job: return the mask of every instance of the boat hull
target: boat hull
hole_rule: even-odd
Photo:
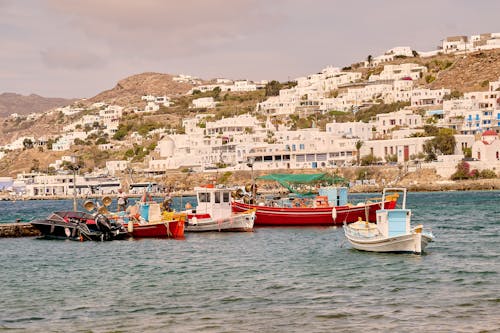
[[[250,213],[234,214],[230,217],[218,219],[214,219],[210,217],[206,217],[201,214],[197,215],[197,214],[188,215],[188,219],[185,226],[185,232],[214,232],[212,231],[220,232],[252,232],[253,230],[255,218],[255,212]]]
[[[88,240],[93,241],[101,241],[125,239],[130,236],[128,234],[122,227],[115,227],[108,229],[104,229],[96,224],[95,220],[84,218],[78,219],[72,216],[66,221],[62,218],[50,218],[32,221],[31,225],[38,230],[39,230],[43,238],[72,240],[79,241],[84,241]],[[71,216],[72,212],[63,213]]]
[[[349,205],[333,207],[301,207],[289,208],[253,205],[235,201],[231,205],[234,212],[242,212],[251,209],[256,209],[255,226],[324,226],[341,225],[345,223],[351,223],[359,220],[359,218],[375,221],[377,210],[382,208],[382,202],[369,203],[357,206],[353,206]],[[389,200],[383,205],[385,209],[393,209],[396,204],[396,200]]]
[[[346,231],[345,233],[348,240],[352,247],[358,250],[364,251],[375,252],[411,253],[420,254],[424,251],[428,243],[432,241],[432,238],[422,233],[412,233],[399,236],[383,238],[375,237],[372,239],[366,239],[354,237]]]
[[[129,228],[129,231],[133,238],[184,238],[184,221],[180,220],[174,220],[172,221],[166,221],[151,223],[144,224],[134,223],[133,227],[131,232]],[[128,223],[124,226],[128,229]]]

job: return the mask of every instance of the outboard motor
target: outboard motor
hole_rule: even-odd
[[[110,233],[111,231],[111,226],[108,219],[104,215],[100,214],[97,214],[95,218],[96,223],[98,227],[102,232],[106,233]]]

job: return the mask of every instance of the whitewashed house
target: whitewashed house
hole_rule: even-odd
[[[357,138],[366,141],[372,139],[373,134],[372,133],[373,125],[368,123],[360,122],[353,122],[337,123],[335,122],[326,124],[326,132],[331,134],[335,136],[349,138]]]
[[[454,53],[458,51],[464,51],[468,49],[471,50],[472,48],[472,43],[469,43],[468,38],[467,36],[453,36],[443,39],[441,48],[444,53]]]
[[[106,169],[108,173],[109,174],[114,176],[115,175],[119,172],[121,172],[127,169],[129,165],[130,162],[125,160],[112,160],[110,161],[106,161]]]
[[[445,96],[450,94],[450,89],[444,89],[446,88],[432,90],[423,88],[421,89],[413,89],[411,93],[411,107],[422,106],[430,106],[443,104],[443,100]]]
[[[12,142],[4,146],[5,149],[8,150],[17,150],[22,149],[24,148],[24,144],[23,144],[25,140],[29,140],[33,143],[35,143],[35,138],[31,136],[23,136],[18,138]]]
[[[204,97],[202,98],[194,99],[192,102],[192,106],[189,107],[196,108],[215,108],[217,103],[214,99],[213,97]]]
[[[377,56],[372,58],[371,62],[365,61],[364,63],[364,67],[375,67],[385,62],[393,61],[396,57],[400,56],[407,57],[413,57],[413,52],[411,48],[407,46],[399,46],[388,50],[382,55]]]
[[[395,112],[383,114],[376,114],[374,121],[371,121],[370,124],[376,130],[374,134],[378,136],[384,136],[390,133],[392,129],[399,128],[414,128],[423,126],[422,118],[419,114],[414,114],[412,110],[405,109]]]
[[[369,82],[384,80],[399,80],[407,78],[411,78],[413,80],[417,80],[422,77],[423,73],[427,72],[427,67],[418,64],[412,63],[405,63],[398,65],[385,65],[383,71],[378,75],[374,74],[369,77]]]

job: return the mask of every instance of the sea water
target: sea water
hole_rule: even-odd
[[[47,240],[34,238],[0,239],[0,331],[57,332],[343,332],[489,332],[500,331],[500,192],[455,192],[409,193],[407,206],[412,209],[413,223],[432,228],[436,241],[428,245],[425,255],[368,253],[351,249],[345,239],[342,228],[258,228],[252,233],[221,233],[187,234],[184,240],[150,239],[104,242],[83,242]],[[0,202],[3,213],[15,204],[17,210],[34,215],[52,210],[68,204],[63,202]]]

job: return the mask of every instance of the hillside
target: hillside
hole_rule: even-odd
[[[150,94],[160,96],[166,95],[170,97],[185,94],[193,87],[193,84],[176,82],[172,80],[173,76],[169,74],[147,72],[128,77],[119,81],[114,88],[104,91],[88,100],[91,102],[104,102],[112,104],[116,104],[122,106],[136,105],[144,104],[141,100],[141,96]]]
[[[432,89],[443,88],[448,88],[452,90],[457,90],[461,92],[481,91],[488,89],[488,81],[494,81],[500,79],[500,49],[485,51],[471,53],[466,55],[457,56],[453,64],[446,70],[439,72],[435,81],[427,86]]]
[[[95,140],[72,148],[72,152],[77,152],[81,156],[88,155],[86,160],[92,160],[88,167],[95,165],[101,167],[106,158],[123,159],[131,147],[130,134],[135,131],[141,133],[157,128],[170,128],[180,133],[182,119],[201,113],[211,114],[213,120],[254,111],[256,103],[266,99],[264,89],[251,92],[222,92],[212,91],[190,95],[185,95],[193,86],[192,84],[175,82],[172,75],[157,73],[142,73],[125,78],[119,81],[114,88],[103,92],[88,100],[83,100],[82,103],[105,102],[126,107],[136,106],[142,108],[145,104],[140,97],[147,94],[166,95],[172,98],[173,103],[171,107],[160,107],[159,111],[153,114],[136,115],[126,110],[119,131],[124,135],[115,142],[126,145],[110,153],[114,156],[105,156],[106,154],[96,154],[92,157],[92,151],[96,151]],[[420,57],[399,59],[385,64],[417,63],[428,67],[428,72],[415,84],[433,89],[445,87],[462,92],[487,90],[489,80],[497,80],[500,76],[500,50],[493,50],[459,55],[439,55],[427,58]],[[51,115],[45,115],[35,121],[23,119],[6,119],[0,122],[0,145],[6,144],[21,136],[45,137],[59,134],[63,126],[78,119],[82,114],[67,117],[59,113]],[[9,154],[0,162],[0,170],[9,175],[32,168],[35,159],[42,170],[56,158],[55,154],[31,149],[14,155]],[[289,125],[293,123],[292,128],[307,128],[312,126],[313,119],[317,126],[324,128],[324,123],[333,121],[328,114],[308,118],[295,116],[284,119],[275,119],[276,123],[285,122]],[[215,109],[192,109],[188,107],[194,98],[212,97],[219,103]],[[383,68],[383,64],[374,68],[358,68],[353,70],[361,72],[365,81],[372,73],[379,73]],[[153,141],[134,146],[133,149],[146,153],[154,146],[156,138],[152,138]],[[2,100],[13,100],[16,94],[1,94],[0,99],[0,108]],[[60,101],[60,106],[70,104],[72,100],[50,99]],[[375,105],[372,110],[362,110],[376,113],[380,111]],[[137,157],[137,162],[141,162],[144,154],[140,153]],[[26,98],[36,99],[36,95],[26,96],[16,95]],[[398,105],[381,105],[385,108]],[[432,75],[433,81],[425,79]],[[342,118],[334,115],[337,121]],[[366,119],[374,115],[368,114]],[[360,111],[359,116],[364,115]],[[264,115],[260,115],[263,121]]]
[[[10,114],[15,113],[22,115],[33,113],[38,113],[46,111],[56,107],[64,106],[70,104],[75,101],[75,99],[53,98],[48,98],[33,94],[26,96],[14,93],[2,93],[0,96],[0,118],[9,116]]]
[[[22,136],[32,136],[39,138],[43,136],[47,137],[59,134],[66,121],[65,117],[60,114],[44,114],[38,120],[16,119],[11,119],[7,118],[0,122],[1,129],[0,134],[0,145],[4,145],[9,143]]]
[[[422,65],[427,67],[428,71],[423,78],[418,81],[417,85],[432,89],[446,88],[460,92],[483,91],[488,89],[488,81],[497,81],[500,77],[500,49],[489,50],[471,53],[466,55],[442,54],[431,57],[412,57],[396,59],[392,61],[384,63],[372,68],[358,68],[356,63],[352,65],[353,70],[363,74],[363,79],[367,79],[372,74],[377,74],[382,71],[384,65],[411,63]],[[430,82],[425,81],[427,76],[431,76],[434,81]]]

